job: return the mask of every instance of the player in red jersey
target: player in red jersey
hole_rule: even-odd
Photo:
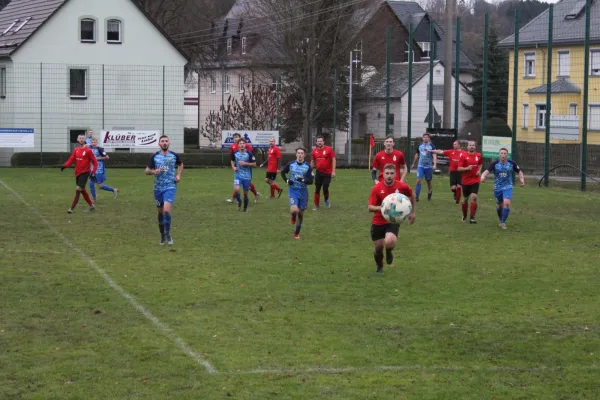
[[[371,176],[375,184],[383,181],[384,167],[388,164],[392,164],[396,166],[396,179],[404,182],[408,170],[406,164],[404,156],[401,151],[394,149],[395,141],[392,135],[386,137],[384,142],[385,150],[378,152],[375,156],[372,167]],[[380,175],[376,175],[378,171]]]
[[[453,143],[453,150],[427,150],[430,152],[439,155],[443,155],[449,158],[450,189],[453,193],[456,204],[459,204],[461,197],[462,188],[461,183],[461,172],[458,171],[458,167],[461,160],[465,152],[461,149],[459,140],[455,140]]]
[[[277,175],[280,171],[279,165],[279,161],[281,158],[281,153],[279,148],[277,147],[275,138],[271,137],[269,140],[270,147],[268,151],[268,158],[264,163],[260,165],[261,169],[267,163],[267,171],[265,181],[270,187],[270,191],[271,195],[268,199],[275,199],[275,191],[279,192],[277,198],[279,198],[283,191],[275,182]]]
[[[81,194],[89,205],[89,211],[94,211],[95,207],[92,202],[86,190],[86,185],[90,175],[93,177],[98,167],[98,162],[91,149],[86,146],[86,136],[82,134],[77,139],[79,146],[74,149],[70,157],[61,168],[61,172],[75,162],[76,192],[71,206],[67,212],[72,214],[78,202]],[[91,171],[90,169],[90,165],[92,165]]]
[[[462,205],[463,218],[462,221],[466,223],[467,217],[468,205],[469,197],[471,197],[470,216],[469,222],[472,224],[476,224],[475,214],[476,216],[478,194],[481,172],[481,168],[483,164],[483,158],[481,154],[475,151],[476,149],[476,142],[472,140],[468,142],[467,151],[462,157],[457,170],[462,173],[462,185],[464,197]]]
[[[332,206],[329,200],[329,187],[331,183],[331,178],[336,176],[336,156],[334,150],[330,147],[325,145],[324,138],[323,136],[317,136],[316,141],[316,146],[311,155],[311,161],[310,165],[313,170],[315,170],[315,190],[314,201],[315,207],[312,209],[315,211],[319,209],[320,201],[320,191],[322,186],[326,205],[328,209]]]
[[[242,136],[238,133],[233,134],[234,142],[230,149],[230,156],[231,156],[240,150],[238,142]],[[255,198],[254,202],[256,203],[260,197],[260,193],[256,191],[254,184],[250,181],[250,191],[254,194]],[[248,152],[253,153],[253,147],[247,142],[245,147]],[[232,193],[232,197],[225,200],[230,203],[233,203],[235,198],[235,189]]]
[[[409,218],[410,224],[415,223],[415,198],[412,189],[407,184],[396,179],[396,165],[392,164],[388,164],[384,166],[383,180],[373,186],[369,199],[368,207],[369,211],[374,213],[372,220],[371,231],[371,237],[374,243],[374,257],[377,267],[376,273],[383,273],[383,253],[384,247],[386,252],[386,261],[389,266],[393,261],[393,250],[396,244],[399,230],[399,225],[390,223],[386,220],[381,213],[381,203],[389,194],[396,193],[401,193],[410,198],[412,205],[412,212]]]

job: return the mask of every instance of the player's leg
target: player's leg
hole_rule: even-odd
[[[297,215],[296,226],[294,236],[295,240],[300,238],[299,234],[303,223],[304,212],[308,206],[308,200],[309,198],[308,189],[305,189],[305,193],[297,197],[297,205],[298,211]]]
[[[461,198],[462,192],[462,185],[458,184],[456,186],[456,204],[459,204]]]
[[[453,193],[453,198],[456,202],[457,200],[457,187],[458,183],[457,178],[457,172],[455,171],[450,171],[449,180],[451,192]]]
[[[317,170],[315,173],[315,183],[314,206],[313,210],[315,211],[319,209],[320,203],[320,193],[323,183],[323,176]]]
[[[247,212],[247,209],[249,201],[248,195],[248,191],[251,187],[252,184],[250,180],[243,180],[242,182],[242,186],[244,194],[244,212]]]
[[[272,193],[273,198],[275,190],[278,194],[277,198],[281,197],[283,190],[276,184],[277,172],[273,173],[272,172],[271,179],[271,184],[270,182]]]
[[[290,189],[288,193],[289,198],[290,214],[290,221],[291,225],[295,225],[296,223],[298,211],[298,206],[297,208],[298,203],[295,191],[291,189]]]
[[[163,222],[165,233],[166,238],[169,245],[173,245],[173,240],[171,236],[172,211],[172,205],[174,202],[176,193],[176,189],[171,189],[163,191],[163,202],[164,200],[163,209]]]
[[[241,209],[241,203],[240,188],[241,182],[238,178],[234,179],[233,188],[233,194],[232,198],[237,201],[238,205],[238,211],[242,210]]]
[[[384,247],[385,245],[385,225],[371,225],[371,238],[374,244],[374,259],[377,267],[376,272],[381,273],[383,272]]]
[[[163,211],[164,202],[163,201],[163,191],[154,190],[154,197],[157,209],[157,215],[159,231],[161,236],[160,245],[164,245],[167,241],[166,234],[165,236],[165,231]]]
[[[265,182],[269,185],[270,189],[270,195],[269,199],[273,199],[275,196],[275,190],[273,186],[273,182],[274,183],[270,178],[271,176],[269,172],[267,172],[266,175]]]
[[[116,199],[118,194],[118,189],[110,187],[110,186],[103,184],[106,180],[106,176],[103,172],[99,177],[97,175],[97,182],[100,189],[106,191],[113,193],[113,198]]]
[[[393,261],[393,251],[396,245],[397,241],[397,237],[399,229],[399,225],[393,224],[386,225],[385,239],[384,240],[386,255],[386,264],[391,265]]]
[[[463,187],[463,196],[464,196],[462,204],[462,212],[463,216],[462,221],[466,223],[468,211],[468,201],[471,194],[472,185],[466,185],[464,186]]]
[[[323,182],[323,191],[325,202],[327,208],[331,208],[331,204],[329,200],[329,196],[330,194],[329,189],[331,182],[331,175],[328,175],[324,177]]]
[[[472,186],[471,193],[470,216],[470,223],[472,224],[476,224],[476,219],[475,219],[478,203],[477,205],[478,195],[478,190],[479,184],[473,184],[475,185],[470,185]]]
[[[90,192],[92,200],[95,205],[96,202],[96,184],[97,186],[96,179],[93,177],[91,177],[89,183]]]
[[[255,198],[255,203],[256,203],[260,195],[259,191],[258,193],[253,183],[251,181],[250,183],[250,188],[249,186],[250,191],[254,194]]]
[[[93,211],[96,209],[95,208],[87,191],[86,190],[86,185],[89,178],[89,173],[85,173],[80,175],[77,177],[77,186],[82,195],[89,206],[89,211]]]
[[[428,201],[430,201],[432,196],[432,182],[433,172],[433,168],[426,168],[424,172],[425,172],[425,178],[428,188],[428,198],[427,196]]]
[[[503,193],[503,205],[501,219],[501,227],[502,229],[506,229],[506,222],[510,213],[511,204],[512,198],[512,189],[506,189],[502,191]]]
[[[500,190],[494,190],[494,196],[496,203],[496,207],[497,214],[499,221],[500,225],[502,222],[502,216],[503,202],[503,198],[502,191]]]
[[[421,190],[421,186],[424,175],[424,168],[419,166],[417,169],[417,173],[416,190],[416,201],[419,201],[419,198]]]

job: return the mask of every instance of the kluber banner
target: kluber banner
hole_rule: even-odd
[[[20,128],[0,128],[0,148],[30,148],[34,147],[34,129]]]
[[[154,148],[158,147],[158,140],[161,134],[160,131],[102,131],[102,139],[100,146],[107,148]]]
[[[254,148],[269,148],[269,139],[274,136],[275,142],[279,146],[279,131],[248,131],[240,130],[238,131],[223,131],[222,138],[222,148],[230,148],[233,143],[233,134],[238,133]]]

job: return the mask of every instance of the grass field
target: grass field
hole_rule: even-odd
[[[85,213],[83,199],[73,216],[67,214],[74,188],[73,170],[60,173],[58,169],[0,169],[0,278],[2,305],[0,312],[0,399],[573,399],[596,398],[600,392],[600,227],[600,194],[530,186],[516,189],[507,232],[498,229],[490,182],[482,186],[477,225],[462,224],[459,206],[453,204],[446,177],[435,177],[434,201],[417,203],[417,224],[401,228],[395,263],[381,276],[376,276],[369,233],[370,217],[366,205],[371,185],[368,171],[340,170],[332,186],[332,208],[306,214],[301,240],[293,241],[285,192],[280,200],[262,200],[245,215],[223,201],[230,195],[232,178],[229,170],[185,170],[173,212],[173,248],[159,246],[151,179],[140,170],[109,170],[107,183],[122,189],[116,202],[105,192],[99,195],[96,213]],[[262,171],[256,173],[257,188],[266,194]]]

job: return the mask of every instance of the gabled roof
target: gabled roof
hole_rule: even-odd
[[[579,0],[562,0],[554,5],[553,16],[553,45],[560,44],[564,45],[575,44],[583,45],[585,35],[585,1]],[[537,17],[531,21],[519,30],[519,47],[528,47],[536,45],[546,46],[548,41],[549,10],[546,10]],[[591,21],[590,34],[590,39],[591,43],[600,43],[600,4],[600,0],[592,0],[590,20]],[[505,48],[510,48],[514,47],[514,34],[498,42],[499,46]]]
[[[359,90],[356,98],[369,99],[386,99],[386,68],[383,67],[370,77]],[[390,63],[390,98],[400,99],[408,90],[409,86],[408,73],[409,67],[408,63]],[[429,72],[429,63],[413,63],[412,80],[412,87]]]
[[[445,55],[444,51],[445,47],[445,31],[434,21],[429,16],[426,12],[416,1],[387,0],[387,2],[399,18],[408,31],[411,22],[414,31],[420,23],[425,22],[429,26],[430,21],[433,23],[435,32],[440,39],[436,44],[436,59],[443,62]],[[460,68],[466,70],[471,69],[475,69],[476,67],[472,60],[461,50],[460,53]],[[452,40],[453,46],[452,57],[453,69],[456,61],[456,41],[454,36]]]
[[[581,93],[581,89],[568,79],[560,79],[551,83],[551,93],[554,94]],[[526,93],[531,94],[547,94],[547,86],[548,85],[544,84],[537,87],[533,88],[527,90]]]
[[[12,0],[5,8],[0,11],[0,56],[10,56],[31,37],[36,33],[38,29],[42,26],[70,0]],[[174,47],[189,61],[188,56],[168,35],[146,12],[137,1],[131,0],[148,20],[153,24],[170,43]]]

